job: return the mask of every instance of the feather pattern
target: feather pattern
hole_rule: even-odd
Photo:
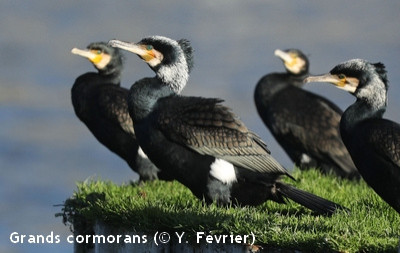
[[[116,86],[109,86],[105,89],[99,88],[99,97],[98,101],[97,106],[99,113],[111,123],[115,124],[116,127],[119,127],[134,138],[135,138],[133,123],[128,111],[128,106],[127,102],[128,90],[124,88]]]
[[[166,110],[158,110],[157,125],[167,138],[184,145],[200,154],[211,155],[225,160],[237,166],[245,168],[252,171],[282,174],[287,174],[286,170],[271,156],[266,144],[261,139],[259,136],[247,129],[243,122],[227,107],[222,105],[223,100],[213,98],[191,97],[174,96],[173,99],[163,98],[158,101],[157,108],[169,108]]]

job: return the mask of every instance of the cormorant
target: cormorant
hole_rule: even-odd
[[[260,116],[275,138],[295,164],[301,169],[317,168],[324,172],[332,172],[341,177],[350,178],[359,178],[359,174],[340,136],[339,124],[342,112],[335,104],[325,98],[302,89],[304,79],[309,73],[309,62],[306,56],[299,49],[289,49],[284,51],[276,50],[275,55],[282,59],[287,73],[273,73],[266,75],[260,79],[255,89],[254,98],[257,109]]]
[[[354,162],[363,178],[375,191],[379,195],[400,214],[400,126],[398,123],[382,118],[387,106],[387,98],[388,82],[385,68],[382,63],[373,63],[360,59],[353,59],[335,66],[329,73],[321,76],[309,76],[304,82],[326,82],[334,84],[337,87],[346,90],[356,97],[356,102],[347,108],[342,116],[340,127],[342,138]]]
[[[100,143],[119,156],[127,162],[131,169],[138,173],[141,180],[166,179],[159,170],[147,157],[138,144],[134,132],[132,119],[129,115],[127,102],[128,90],[120,86],[120,80],[123,62],[122,55],[118,49],[109,46],[104,42],[98,42],[89,44],[86,50],[74,48],[71,52],[84,57],[88,59],[98,71],[98,73],[92,72],[85,73],[77,78],[72,88],[71,93],[72,103],[77,116],[88,128]]]
[[[269,199],[283,204],[287,198],[292,200],[320,214],[332,214],[340,206],[334,203],[279,181],[280,176],[292,176],[271,156],[266,144],[254,133],[250,131],[246,127],[230,109],[220,104],[223,100],[215,98],[189,97],[178,95],[179,91],[185,86],[189,77],[188,66],[181,49],[174,40],[160,36],[146,37],[136,44],[112,39],[109,44],[135,53],[145,61],[156,73],[156,77],[150,78],[143,78],[132,85],[128,98],[129,111],[131,116],[136,123],[134,127],[139,143],[148,156],[161,170],[166,171],[175,179],[190,189],[195,196],[209,203],[214,201],[220,204],[258,205]]]

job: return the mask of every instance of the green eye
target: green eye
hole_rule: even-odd
[[[147,45],[146,48],[148,50],[152,50],[153,48],[153,46],[151,45]]]
[[[96,53],[97,54],[99,55],[103,52],[101,50],[97,50]]]
[[[343,74],[339,74],[338,77],[340,79],[344,79],[347,77]]]

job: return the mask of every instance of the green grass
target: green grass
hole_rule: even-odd
[[[209,232],[213,234],[223,234],[246,235],[254,232],[257,244],[288,249],[296,249],[304,251],[321,252],[333,251],[346,252],[396,252],[400,233],[400,215],[384,202],[363,182],[354,182],[338,179],[333,176],[325,176],[314,170],[300,172],[296,170],[293,174],[297,181],[285,180],[304,190],[309,191],[348,207],[351,211],[350,215],[342,211],[330,217],[318,216],[314,215],[307,209],[293,202],[283,205],[269,201],[257,207],[219,207],[215,205],[205,205],[194,197],[191,192],[177,182],[164,182],[160,181],[150,182],[140,185],[119,185],[109,182],[91,180],[79,183],[76,190],[71,198],[67,199],[60,215],[64,217],[64,222],[73,224],[75,229],[81,231],[85,228],[90,228],[96,220],[101,221],[108,225],[120,228],[151,233],[157,231],[184,232],[188,235],[195,235],[195,232]]]

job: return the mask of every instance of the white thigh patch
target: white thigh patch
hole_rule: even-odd
[[[235,170],[233,165],[225,160],[216,158],[216,159],[211,165],[210,175],[214,177],[224,183],[229,184],[237,181]]]
[[[139,156],[143,158],[148,159],[148,157],[147,156],[141,148],[139,145],[138,154]]]
[[[301,156],[301,161],[299,162],[304,163],[309,163],[311,161],[311,157],[310,157],[306,154],[303,153]]]

